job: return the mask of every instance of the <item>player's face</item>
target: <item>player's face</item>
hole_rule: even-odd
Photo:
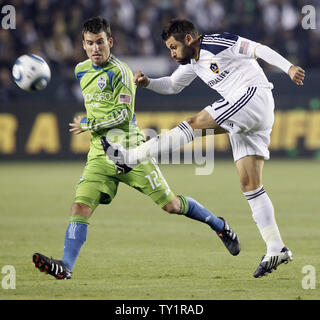
[[[185,42],[183,43],[179,41],[178,41],[172,36],[165,42],[168,49],[170,50],[171,56],[174,59],[179,63],[183,65],[190,63],[190,60],[195,57],[196,52],[194,48],[189,45],[189,43],[192,43],[192,38],[186,36]]]
[[[108,59],[110,54],[110,50],[113,45],[113,39],[111,36],[109,39],[104,31],[102,32],[97,34],[89,32],[85,32],[84,34],[83,47],[87,54],[87,55],[91,60],[93,64],[94,65],[99,66],[105,63],[107,59]]]

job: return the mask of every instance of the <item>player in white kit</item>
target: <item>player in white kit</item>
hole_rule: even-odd
[[[274,215],[273,205],[262,184],[262,175],[264,160],[269,159],[269,151],[270,135],[274,120],[274,102],[271,90],[273,86],[267,79],[256,59],[260,58],[286,72],[297,85],[303,85],[305,72],[302,68],[293,65],[288,61],[269,47],[234,34],[225,33],[200,36],[194,25],[188,20],[175,19],[171,21],[163,31],[162,37],[171,53],[171,57],[181,64],[171,76],[154,79],[150,79],[140,71],[135,74],[135,84],[141,86],[161,94],[175,94],[180,92],[198,76],[210,87],[218,92],[222,98],[172,129],[167,133],[154,138],[134,149],[125,150],[118,144],[110,143],[109,157],[114,161],[120,172],[127,172],[137,164],[160,153],[178,149],[185,144],[194,140],[194,129],[214,129],[215,134],[228,133],[235,163],[240,179],[241,189],[251,208],[253,218],[266,244],[267,250],[254,273],[254,277],[260,277],[272,272],[282,263],[286,263],[292,260],[292,253],[283,243]]]

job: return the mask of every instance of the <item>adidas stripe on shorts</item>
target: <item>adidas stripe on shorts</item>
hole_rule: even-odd
[[[228,131],[230,142],[232,149],[234,161],[249,155],[256,155],[261,156],[266,160],[270,159],[270,155],[268,147],[270,143],[270,136],[274,120],[274,101],[271,90],[272,89],[260,87],[248,87],[235,93],[227,99],[221,99],[206,107],[205,109],[220,126]]]

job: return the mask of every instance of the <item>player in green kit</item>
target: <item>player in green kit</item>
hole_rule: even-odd
[[[71,279],[74,265],[82,246],[86,240],[90,216],[99,204],[109,204],[116,195],[119,183],[123,182],[148,196],[164,210],[170,213],[180,214],[192,219],[206,223],[214,230],[232,255],[237,255],[240,251],[240,243],[238,237],[223,218],[217,217],[193,199],[182,195],[176,196],[171,190],[156,163],[152,160],[138,165],[128,173],[119,174],[114,162],[108,159],[107,152],[103,147],[106,135],[109,141],[117,141],[127,148],[136,146],[144,142],[145,138],[144,134],[136,123],[134,108],[136,86],[134,85],[132,72],[127,65],[115,57],[110,51],[113,45],[113,41],[109,24],[106,20],[100,17],[94,17],[85,22],[83,28],[83,47],[87,54],[89,59],[78,64],[75,69],[75,75],[80,85],[84,99],[86,111],[86,117],[77,117],[70,125],[70,132],[77,134],[90,130],[91,134],[90,149],[84,171],[76,190],[75,200],[72,206],[70,221],[66,231],[64,245],[64,253],[61,260],[50,258],[39,253],[33,254],[33,262],[38,269],[51,275],[58,279]]]

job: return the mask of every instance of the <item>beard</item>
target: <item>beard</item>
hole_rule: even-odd
[[[180,58],[177,62],[182,65],[185,65],[191,62],[191,60],[195,55],[195,48],[186,45],[183,47],[182,54],[182,58]]]

